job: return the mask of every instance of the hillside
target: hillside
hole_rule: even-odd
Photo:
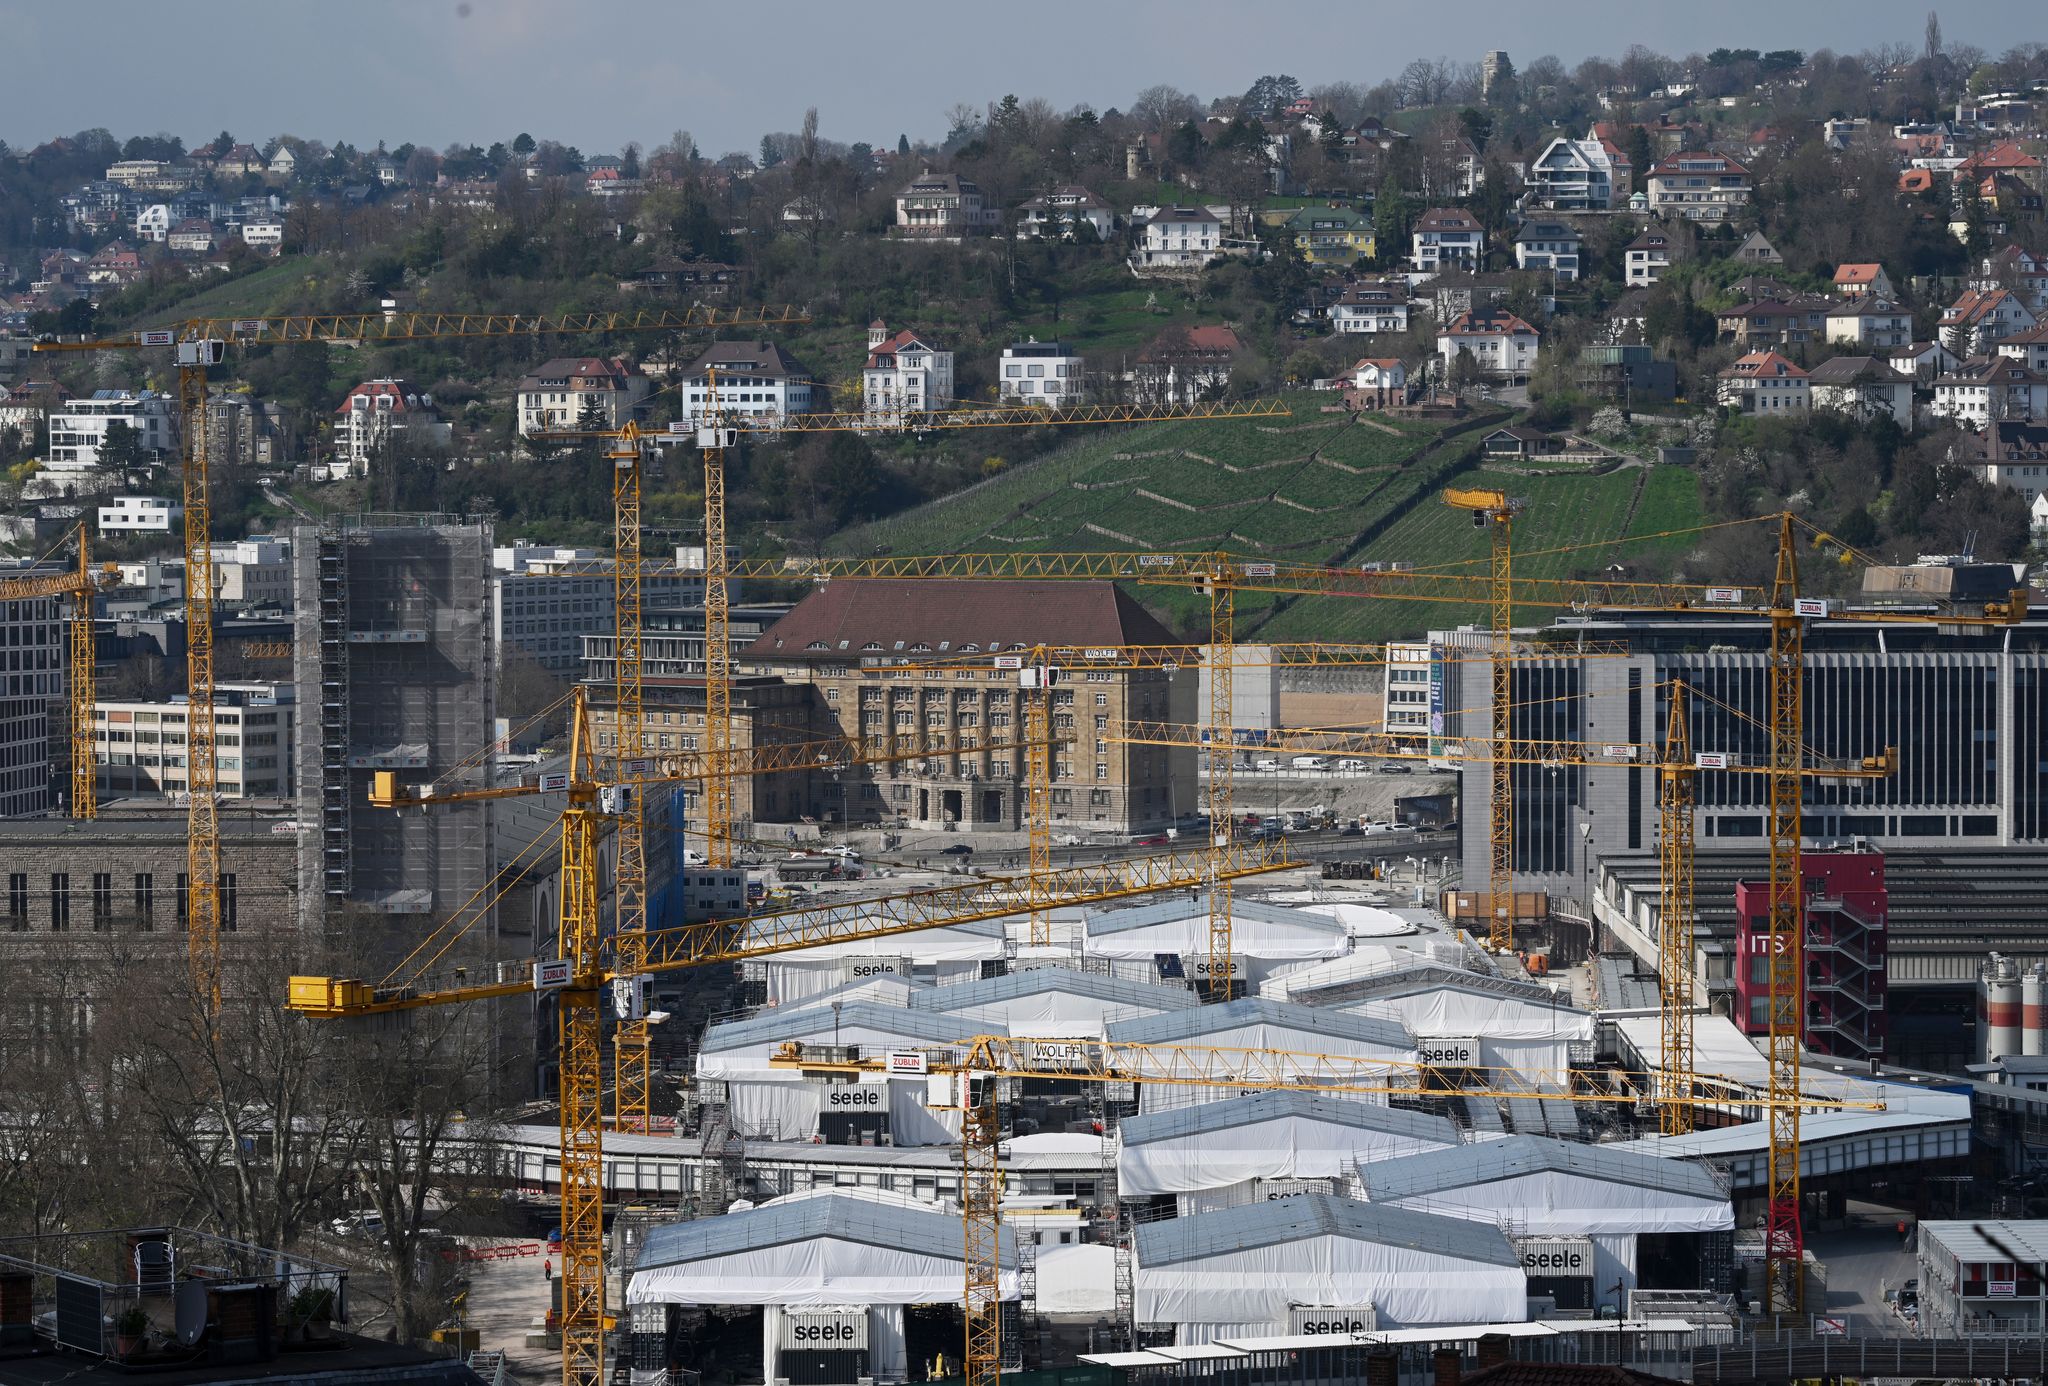
[[[1530,501],[1516,532],[1516,548],[1531,555],[1517,570],[1533,576],[1579,571],[1614,561],[1636,562],[1656,550],[1643,544],[1594,555],[1541,552],[1626,535],[1642,536],[1699,525],[1702,515],[1696,479],[1684,469],[1629,465],[1603,474],[1515,475],[1480,469],[1474,441],[1482,426],[1469,420],[1448,434],[1436,423],[1401,423],[1320,412],[1332,396],[1301,393],[1287,396],[1295,417],[1281,422],[1190,421],[1147,426],[1091,438],[899,516],[842,532],[831,547],[841,554],[1104,550],[1222,550],[1309,563],[1397,561],[1435,567],[1485,557],[1487,536],[1436,499],[1447,484],[1497,486]],[[1433,604],[1282,601],[1247,594],[1239,603],[1239,633],[1278,639],[1381,638],[1479,617],[1479,610]],[[1143,596],[1169,619],[1192,633],[1202,617],[1194,597],[1150,589]]]

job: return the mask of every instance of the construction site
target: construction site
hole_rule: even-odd
[[[457,1007],[491,1033],[498,1115],[464,1114],[461,1164],[534,1229],[544,1273],[508,1272],[458,1340],[525,1380],[857,1386],[905,1382],[1343,1381],[1442,1386],[1503,1361],[1604,1366],[1692,1381],[1925,1373],[1900,1291],[1959,1265],[1944,1330],[2003,1343],[2012,1375],[2040,1376],[2048,1259],[2023,1218],[1979,1246],[1949,1221],[1963,1183],[2021,1175],[2048,1150],[2038,868],[2048,773],[2032,754],[2048,711],[2048,632],[2011,567],[1943,558],[1879,565],[1787,514],[1757,521],[1777,555],[1770,584],[1635,581],[1603,547],[1578,579],[1515,575],[1516,496],[1451,488],[1441,501],[1489,532],[1488,562],[1434,567],[1415,554],[1343,569],[1195,551],[752,557],[726,544],[725,461],[751,437],[873,428],[868,415],[721,415],[703,424],[601,434],[613,477],[612,612],[601,668],[519,726],[502,716],[490,603],[493,527],[476,517],[359,515],[294,529],[292,797],[224,802],[215,790],[214,650],[203,428],[183,468],[189,581],[184,803],[151,807],[94,793],[93,599],[106,583],[87,554],[0,584],[0,623],[20,622],[62,675],[9,693],[0,731],[67,769],[61,815],[0,821],[11,950],[45,952],[176,909],[149,944],[184,963],[206,1004],[283,1006],[304,1025],[396,1032]],[[791,310],[695,309],[597,321],[416,315],[240,320],[64,349],[174,351],[188,409],[231,343],[754,327]],[[1235,603],[1249,593],[1311,603],[1412,603],[1414,643],[1238,643]],[[1285,416],[1261,402],[904,413],[891,426],[923,431]],[[0,1342],[62,1324],[76,1353],[98,1336],[62,1305],[82,1273],[0,1246]],[[671,561],[642,554],[642,474],[658,465],[702,481],[703,544]],[[645,580],[684,572],[702,597],[696,653],[647,670]],[[252,936],[306,944],[286,995],[250,996],[235,969]],[[1860,569],[1857,597],[1807,597],[1800,571],[1821,561]],[[1389,728],[1395,666],[1428,691],[1426,722]],[[736,637],[735,598],[766,583],[795,598]],[[1433,630],[1429,603],[1485,606],[1487,623]],[[1202,613],[1179,634],[1145,605],[1167,591]],[[1823,1356],[1853,1323],[1860,1367]],[[1310,718],[1288,717],[1288,689],[1320,690]]]

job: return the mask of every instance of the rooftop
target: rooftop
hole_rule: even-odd
[[[979,652],[1041,644],[1098,646],[1173,644],[1176,637],[1111,581],[927,579],[915,583],[873,579],[838,579],[808,596],[745,651],[750,660],[851,662],[866,657]]]
[[[1138,1224],[1134,1233],[1136,1260],[1141,1267],[1156,1267],[1323,1237],[1340,1237],[1485,1264],[1520,1267],[1520,1257],[1500,1229],[1482,1223],[1361,1202],[1329,1194],[1313,1193],[1214,1211],[1201,1216]]]

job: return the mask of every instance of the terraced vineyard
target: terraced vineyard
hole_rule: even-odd
[[[1496,485],[1531,500],[1516,546],[1527,552],[1698,523],[1697,487],[1683,470],[1628,468],[1601,476],[1522,477],[1475,470],[1469,456],[1475,429],[1444,439],[1439,424],[1395,424],[1321,412],[1329,395],[1290,395],[1294,418],[1278,423],[1190,420],[1099,435],[943,500],[839,535],[834,551],[853,555],[883,548],[894,553],[1213,549],[1313,563],[1395,560],[1433,566],[1485,555],[1485,536],[1436,499],[1445,484]],[[1405,603],[1283,603],[1247,593],[1239,602],[1239,631],[1279,638],[1333,637],[1372,638],[1475,617],[1459,607]],[[1195,598],[1172,589],[1151,588],[1142,596],[1166,618],[1192,632],[1202,620]],[[1533,556],[1521,569],[1533,576],[1582,569],[1587,559]]]

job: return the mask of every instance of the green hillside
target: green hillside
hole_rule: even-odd
[[[832,548],[841,554],[1214,549],[1309,563],[1400,561],[1431,567],[1485,557],[1486,535],[1436,499],[1444,485],[1497,486],[1530,502],[1516,530],[1516,549],[1533,555],[1517,568],[1533,577],[1640,559],[1647,549],[1634,544],[1609,556],[1542,554],[1542,550],[1698,525],[1701,511],[1696,480],[1684,469],[1627,467],[1601,475],[1505,476],[1479,469],[1472,422],[1447,436],[1439,423],[1393,423],[1322,411],[1330,395],[1289,395],[1294,417],[1283,422],[1186,421],[1101,434],[933,503],[839,535]],[[1477,610],[1414,603],[1280,602],[1246,593],[1239,601],[1239,634],[1276,638],[1377,638],[1478,617]],[[1170,620],[1193,632],[1202,617],[1194,597],[1148,588],[1143,597]]]

